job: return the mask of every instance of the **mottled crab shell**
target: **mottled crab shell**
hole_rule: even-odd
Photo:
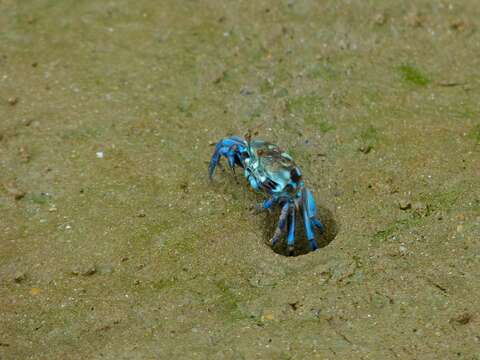
[[[288,185],[295,187],[301,176],[300,171],[291,157],[288,153],[282,151],[277,145],[261,140],[255,140],[249,143],[248,148],[249,158],[245,160],[246,166],[246,171],[251,173],[263,187],[266,190],[271,193],[279,193],[287,190]]]

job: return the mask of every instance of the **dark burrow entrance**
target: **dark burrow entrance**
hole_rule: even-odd
[[[286,230],[276,245],[271,249],[275,252],[284,256],[295,256],[304,255],[311,252],[310,246],[306,237],[301,214],[297,213],[297,219],[295,239],[295,246],[293,252],[290,252],[287,247],[287,228]],[[331,211],[317,204],[318,217],[326,229],[323,234],[320,234],[318,230],[316,230],[316,239],[319,249],[327,246],[336,236],[338,232],[338,226]],[[280,212],[279,206],[276,209],[270,213],[266,213],[264,216],[264,231],[263,235],[265,243],[270,247],[270,242],[278,223]]]

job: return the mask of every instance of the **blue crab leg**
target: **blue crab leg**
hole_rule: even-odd
[[[320,233],[323,233],[325,229],[323,225],[317,217],[317,213],[316,204],[314,199],[313,194],[310,190],[306,189],[307,195],[307,199],[306,197],[307,203],[307,212],[310,219],[314,226],[318,228],[320,231]]]
[[[272,236],[271,245],[273,246],[277,243],[285,227],[286,222],[288,214],[289,208],[290,207],[288,202],[287,202],[283,205],[279,219],[279,222],[276,229],[273,238]]]
[[[312,225],[310,221],[306,216],[304,212],[304,224],[306,231],[307,234],[307,238],[309,242],[311,250],[313,251],[317,250],[318,246],[315,240],[315,236],[313,230]]]
[[[228,148],[226,157],[227,157],[228,164],[230,168],[231,168],[234,175],[235,175],[235,151],[236,147],[237,146],[233,145],[232,146]]]
[[[290,209],[291,209],[290,214],[289,233],[288,232],[287,245],[289,250],[293,250],[295,241],[295,214],[296,210],[295,206],[291,206]]]
[[[278,202],[278,199],[274,197],[271,198],[266,200],[265,200],[262,205],[264,209],[269,210],[273,207],[272,206]]]
[[[314,201],[312,204],[313,196],[308,189],[304,188],[302,191],[302,198],[303,202],[302,206],[303,220],[307,238],[310,244],[311,250],[314,251],[318,248],[318,246],[315,240],[315,236],[312,224],[312,218],[316,211]],[[313,207],[313,214],[312,211],[312,205]]]
[[[255,204],[253,211],[256,215],[257,214],[265,210],[269,211],[270,212],[272,207],[277,203],[278,203],[278,199],[276,197],[272,197],[272,198],[263,201],[263,202]]]

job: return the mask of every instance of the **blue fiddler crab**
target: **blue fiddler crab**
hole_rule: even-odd
[[[270,197],[262,203],[259,208],[269,210],[276,204],[282,206],[278,225],[271,240],[271,247],[276,245],[288,222],[288,232],[287,243],[289,252],[294,251],[295,235],[295,220],[297,211],[301,212],[307,237],[312,251],[318,248],[315,238],[314,227],[318,229],[320,233],[324,233],[324,227],[318,218],[315,201],[312,193],[305,185],[302,179],[301,172],[290,155],[280,149],[277,145],[261,140],[247,141],[235,135],[221,140],[217,143],[208,168],[210,180],[222,156],[226,157],[229,166],[234,174],[237,165],[243,168],[245,176],[254,190],[266,193]]]

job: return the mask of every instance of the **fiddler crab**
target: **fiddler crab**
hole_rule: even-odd
[[[312,193],[305,185],[300,171],[290,155],[280,149],[277,145],[261,140],[246,140],[235,135],[221,140],[217,143],[208,168],[209,176],[211,180],[215,170],[222,156],[226,158],[230,168],[235,176],[235,167],[240,165],[244,170],[244,174],[251,186],[254,190],[266,194],[269,198],[256,207],[260,209],[270,210],[276,205],[281,206],[279,221],[270,243],[272,247],[276,245],[287,225],[288,229],[287,244],[289,253],[293,253],[295,242],[295,225],[297,212],[301,213],[306,234],[311,250],[315,251],[318,247],[315,237],[315,227],[320,233],[324,233],[324,227],[318,218],[315,201]]]

